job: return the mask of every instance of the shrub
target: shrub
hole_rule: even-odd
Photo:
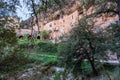
[[[114,69],[118,66],[107,63],[104,63],[103,65],[105,69],[105,70],[114,71]]]
[[[19,48],[17,44],[17,40],[16,33],[15,34],[14,30],[11,30],[0,28],[0,71],[11,71],[11,70],[16,68],[14,67],[20,67],[17,65],[26,63],[27,60],[25,54],[23,53],[24,51],[20,48]]]
[[[60,61],[61,65],[66,63],[67,64],[66,67],[68,65],[70,69],[73,65],[71,65],[72,62],[73,64],[72,59],[74,55],[73,54],[75,51],[75,43],[70,41],[66,41],[68,42],[60,43],[59,44],[57,49],[58,51],[58,57]]]
[[[43,31],[42,30],[40,34],[42,37],[42,39],[45,39],[48,34],[48,31],[44,30]]]
[[[6,71],[4,72],[9,71],[14,71],[14,69],[19,68],[20,65],[25,65],[28,61],[26,54],[25,54],[23,49],[22,51],[22,49],[18,47],[14,47],[13,51],[10,52],[12,53],[10,53],[4,57],[4,58],[0,64],[1,71]]]
[[[81,68],[82,74],[89,75],[93,72],[92,71],[90,64],[88,63],[90,62],[84,61],[81,66]]]
[[[65,56],[69,54],[71,52],[73,52],[73,48],[75,48],[74,45],[75,47],[74,42],[68,41],[67,42],[61,43],[59,43],[57,49],[59,57],[60,56]]]
[[[66,41],[67,43],[64,43],[58,51],[61,54],[65,54],[64,59],[65,61],[66,59],[65,64],[67,65],[67,69],[72,68],[73,68],[73,71],[79,74],[79,73],[81,70],[80,66],[81,67],[85,59],[86,60],[89,62],[89,63],[91,67],[90,68],[92,69],[93,75],[97,76],[99,73],[99,72],[96,68],[96,64],[95,66],[96,61],[94,60],[98,60],[105,57],[108,53],[107,52],[109,49],[110,51],[115,53],[115,52],[120,50],[118,49],[114,49],[119,46],[113,43],[117,43],[119,42],[115,42],[115,40],[113,34],[114,34],[111,29],[112,28],[107,28],[103,30],[102,28],[98,29],[100,30],[95,32],[94,29],[95,28],[94,25],[95,24],[93,20],[92,22],[92,18],[88,18],[84,17],[86,18],[81,19],[77,27],[76,27],[71,30],[69,35],[68,36],[68,40]],[[71,43],[68,43],[69,41]],[[102,64],[97,64],[100,65]]]
[[[57,65],[58,63],[57,57],[52,55],[47,55],[35,54],[33,53],[29,55],[29,60],[33,62],[34,63],[38,64],[42,63],[54,65]]]
[[[40,52],[45,52],[56,53],[57,51],[57,45],[49,42],[43,41],[42,41],[38,43],[38,46],[37,51]]]
[[[16,45],[17,41],[16,35],[14,31],[13,30],[9,30],[1,28],[0,29],[0,61],[1,63],[3,59],[4,60],[5,57],[10,54],[13,49],[14,46]]]

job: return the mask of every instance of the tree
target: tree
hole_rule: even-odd
[[[114,46],[113,45],[111,49],[115,51],[114,52],[117,54],[117,58],[119,61],[120,64],[120,52],[119,54],[120,46],[120,41],[119,43],[120,37],[120,23],[119,22],[115,22],[117,23],[111,24],[109,27],[112,34],[113,32],[114,40],[113,42]]]
[[[11,22],[13,22],[7,18],[10,18],[10,16],[14,16],[16,11],[16,7],[19,6],[20,6],[19,1],[20,0],[0,0],[0,27],[4,27],[5,25],[5,23],[6,25],[8,21]]]
[[[16,7],[19,6],[20,6],[19,1],[20,0],[0,0],[0,18],[2,18],[6,16],[9,16],[15,13],[16,11]]]
[[[2,60],[4,60],[4,59],[6,55],[9,55],[9,48],[16,45],[17,42],[16,34],[15,34],[14,30],[6,30],[6,29],[0,28],[0,44],[1,44],[0,49],[2,50],[0,51],[0,64],[2,62]],[[13,37],[10,37],[13,36]],[[10,34],[9,33],[10,33]],[[8,34],[9,34],[9,35]],[[8,49],[8,50],[7,49]],[[11,49],[12,50],[12,49]]]
[[[96,9],[94,13],[93,15],[92,13],[92,16],[96,16],[102,13],[109,15],[111,13],[113,13],[119,16],[120,16],[119,12],[120,14],[120,0],[80,0],[80,3],[83,7],[83,11],[86,11],[90,8],[94,6],[95,8],[96,6],[95,10]],[[92,3],[91,4],[91,2],[92,2]]]
[[[70,67],[69,71],[72,67],[73,72],[79,73],[80,72],[82,63],[86,60],[90,63],[92,70],[94,75],[98,75],[98,71],[97,71],[96,67],[100,65],[95,65],[95,63],[102,59],[103,60],[107,58],[106,55],[107,55],[107,51],[109,50],[113,51],[113,47],[112,49],[114,39],[112,33],[108,31],[110,30],[108,29],[109,30],[105,29],[101,29],[100,27],[98,31],[96,31],[96,28],[94,26],[94,22],[92,22],[92,19],[85,18],[81,20],[78,26],[71,31],[68,41],[67,39],[68,42],[66,43],[61,47],[63,49],[59,49],[59,53],[62,54],[64,54],[64,58],[65,64],[66,64],[69,69]]]
[[[41,38],[44,39],[46,38],[49,33],[48,31],[44,30],[42,31],[41,31],[40,35],[41,33]]]

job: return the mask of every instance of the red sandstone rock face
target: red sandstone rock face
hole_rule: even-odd
[[[58,15],[59,15],[59,17],[56,21],[56,19],[54,19],[43,25],[42,25],[40,30],[42,31],[43,30],[47,30],[52,32],[50,34],[51,38],[56,39],[58,40],[59,38],[60,37],[67,33],[68,34],[70,30],[76,26],[81,18],[84,16],[82,15],[90,15],[94,13],[96,8],[97,8],[97,6],[93,6],[91,7],[86,11],[84,12],[83,10],[83,14],[79,14],[79,11],[81,8],[80,4],[77,4],[80,2],[77,2],[77,0],[76,1],[76,3],[67,10],[64,11],[64,15],[61,16],[60,11],[56,11],[54,15],[53,13],[53,16]],[[93,21],[95,21],[95,26],[97,27],[104,28],[108,26],[112,23],[116,23],[114,22],[118,21],[118,16],[116,15],[109,16],[109,15],[106,16],[105,14],[101,14],[99,17],[95,17]],[[108,5],[110,4],[109,2]]]
[[[69,15],[65,15],[62,17],[61,17],[57,20],[53,20],[50,22],[44,25],[44,23],[43,25],[41,21],[40,30],[40,31],[45,30],[49,31],[50,33],[50,37],[48,38],[52,39],[50,38],[55,39],[56,39],[56,41],[60,39],[58,38],[64,35],[64,34],[69,33],[69,31],[77,25],[79,20],[84,16],[80,15],[79,14],[78,10],[75,11]],[[118,16],[116,15],[110,16],[106,16],[103,14],[99,17],[94,18],[95,20],[93,21],[96,21],[95,24],[96,27],[99,27],[104,28],[110,25],[110,24],[115,22],[118,21]],[[31,30],[26,29],[22,29],[18,34],[22,35],[27,34],[31,35],[29,34],[31,34]],[[34,27],[34,30],[38,29],[36,28],[38,27]]]
[[[61,18],[57,20],[54,20],[48,23],[43,26],[42,25],[40,30],[42,31],[43,30],[51,31],[51,34],[50,34],[53,39],[56,39],[54,38],[59,39],[59,37],[64,35],[64,34],[69,32],[71,29],[75,27],[75,26],[78,22],[79,18],[79,14],[77,10],[76,11],[69,15],[64,15],[63,17],[59,17]]]
[[[39,22],[40,30],[40,31],[45,30],[49,31],[50,33],[49,38],[52,39],[50,38],[57,40],[55,41],[59,40],[59,36],[60,37],[67,33],[68,34],[70,30],[76,26],[81,18],[84,16],[82,15],[90,15],[95,12],[95,10],[96,6],[93,6],[89,8],[87,12],[83,12],[83,14],[79,14],[79,11],[81,8],[80,4],[78,4],[77,0],[76,1],[76,3],[69,8],[63,9],[61,11],[59,10],[50,15],[48,18],[40,20],[42,22]],[[118,21],[118,16],[116,15],[108,16],[108,15],[106,16],[105,14],[101,14],[100,16],[94,18],[96,28],[97,27],[99,27],[104,28],[108,26],[112,23],[116,23],[114,22]],[[26,31],[22,30],[24,31],[20,33],[22,34],[26,34],[27,32],[29,35],[30,31]],[[37,30],[37,27],[34,26],[34,30]],[[63,12],[64,14],[61,13]],[[57,16],[57,20],[56,18]]]
[[[105,28],[111,24],[114,23],[119,20],[119,19],[118,15],[111,16],[105,17],[104,15],[102,16],[101,16],[97,18],[96,17],[96,21],[95,26],[99,26],[103,28]]]
[[[53,32],[49,35],[54,39],[59,39],[59,37],[65,35],[63,34],[69,33],[70,30],[75,27],[78,22],[83,16],[81,14],[80,16],[78,10],[77,10],[75,11],[69,15],[64,15],[63,17],[59,17],[61,18],[57,20],[52,20],[52,21],[42,26],[40,30],[42,31],[43,30],[51,31]],[[94,18],[96,28],[97,27],[99,27],[104,28],[108,26],[112,23],[116,23],[114,22],[118,21],[118,16],[116,15],[110,16],[106,16],[103,14],[99,17]],[[88,15],[92,13],[88,12]]]

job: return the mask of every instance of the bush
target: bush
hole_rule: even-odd
[[[68,41],[67,42],[61,43],[59,43],[57,49],[59,57],[60,56],[65,56],[71,53],[71,52],[75,52],[72,50],[76,47],[73,46],[75,46],[74,42]]]
[[[38,43],[38,47],[37,50],[39,52],[45,52],[56,53],[57,51],[57,45],[49,42],[42,41]]]
[[[72,60],[74,57],[73,58],[74,54],[73,54],[75,51],[75,43],[70,41],[66,41],[68,42],[60,43],[59,44],[57,50],[58,50],[58,54],[57,52],[61,65],[67,64],[67,66],[69,66],[70,69],[73,65],[71,65],[72,61]]]
[[[57,57],[52,55],[48,55],[34,54],[35,53],[29,55],[29,60],[33,62],[34,63],[38,64],[43,63],[48,64],[57,65],[58,63]]]
[[[16,35],[14,31],[13,30],[9,30],[1,28],[0,29],[0,64],[8,54],[9,56],[12,50],[13,52],[13,47],[16,45],[17,41]]]
[[[27,60],[25,54],[23,53],[24,51],[20,48],[19,48],[17,44],[17,40],[16,33],[15,34],[14,30],[11,30],[0,28],[0,69],[1,73],[3,71],[11,71],[12,69],[16,69],[16,67],[20,67],[17,65],[24,64],[25,64]]]
[[[42,31],[41,31],[40,35],[41,35],[44,40],[47,36],[49,32],[45,30],[44,30]]]
[[[90,62],[84,61],[81,66],[81,68],[82,74],[89,75],[93,72],[92,71],[90,64],[88,63]]]
[[[13,49],[13,53],[11,50],[11,53],[10,53],[4,57],[4,58],[0,64],[0,70],[5,72],[8,71],[13,71],[18,68],[22,65],[25,65],[28,61],[26,54],[25,55],[24,50],[20,49],[22,48],[16,47]]]
[[[104,63],[103,65],[105,69],[106,70],[110,71],[114,71],[114,69],[118,66],[107,63]]]

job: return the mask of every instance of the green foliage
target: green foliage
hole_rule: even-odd
[[[110,48],[112,48],[113,45],[114,47],[113,40],[114,40],[113,36],[111,32],[109,32],[109,29],[104,29],[104,30],[99,28],[99,31],[95,31],[94,24],[94,22],[92,22],[92,19],[83,18],[78,25],[79,26],[73,29],[72,30],[68,40],[66,43],[61,43],[63,44],[59,45],[58,49],[58,53],[61,54],[65,54],[61,57],[63,57],[63,61],[64,61],[68,70],[71,70],[72,67],[72,72],[76,74],[80,73],[80,72],[82,69],[85,74],[87,71],[87,69],[92,68],[92,71],[95,73],[93,74],[97,74],[96,71],[95,66],[95,62],[94,60],[104,59],[107,53],[105,52],[108,50],[114,51]],[[85,65],[84,61],[85,59],[89,61],[90,67]]]
[[[70,41],[66,41],[68,42],[60,43],[58,45],[58,49],[57,47],[58,54],[59,56],[63,56],[68,55],[72,52],[75,52],[73,51],[75,47],[74,48],[75,44],[74,46],[75,43]]]
[[[103,65],[105,69],[105,70],[112,71],[110,72],[114,71],[117,66],[115,65],[113,65],[108,63],[104,63]]]
[[[2,62],[0,64],[1,65],[0,70],[6,72],[8,72],[16,70],[18,67],[19,69],[19,66],[24,65],[29,62],[28,61],[27,57],[24,52],[25,51],[19,48],[16,48],[12,51],[14,52],[9,53],[9,55],[5,56],[3,61],[2,59]]]
[[[119,40],[120,38],[120,30],[119,26],[120,28],[120,23],[118,22],[114,24],[109,25],[111,26],[110,27],[114,33],[114,35],[115,39]]]
[[[18,42],[18,44],[22,45],[23,44],[33,44],[37,45],[38,43],[42,42],[42,40],[34,39],[31,40],[27,39],[19,39]]]
[[[15,13],[16,8],[16,4],[17,6],[20,5],[19,2],[19,0],[0,0],[0,18],[3,17],[1,18],[11,15],[11,13]]]
[[[1,44],[0,49],[0,71],[2,71],[7,72],[12,71],[19,67],[19,65],[21,65],[27,63],[27,59],[23,49],[19,48],[18,44],[17,46],[17,41],[16,32],[15,34],[14,30],[10,30],[2,28],[0,28],[0,46]]]
[[[112,33],[113,37],[112,45],[109,46],[111,46],[110,49],[110,50],[114,51],[117,55],[120,55],[119,50],[120,52],[120,47],[119,43],[120,37],[120,22],[116,22],[115,24],[112,24],[108,27],[110,32]]]
[[[89,62],[85,61],[87,62],[83,62],[81,66],[81,70],[82,72],[81,73],[85,75],[90,75],[92,72],[91,66],[90,66]]]
[[[16,34],[13,30],[9,30],[1,28],[0,29],[0,46],[1,44],[0,49],[0,62],[2,62],[6,56],[13,52],[14,48],[15,44],[16,46],[17,41]],[[11,36],[12,36],[12,37],[11,38]]]
[[[60,60],[60,64],[63,66],[64,65],[66,67],[71,69],[73,66],[73,64],[75,64],[73,60],[74,55],[75,51],[75,43],[70,41],[66,41],[68,42],[60,43],[59,42],[58,49],[57,47],[58,53],[57,54],[59,58],[58,59]],[[71,66],[71,64],[72,64],[72,65]]]
[[[39,53],[41,52],[45,52],[56,53],[57,51],[57,45],[50,42],[42,41],[38,43],[38,48],[37,49]]]
[[[18,44],[25,44],[30,42],[29,38],[28,40],[28,35],[24,35],[23,39],[19,39],[18,42]]]
[[[36,10],[37,13],[41,13],[39,12],[44,11],[49,7],[51,7],[54,2],[54,0],[49,0],[49,1],[45,3],[45,2],[40,5],[38,9],[39,10]]]
[[[57,10],[64,7],[71,2],[72,3],[74,1],[70,0],[69,1],[67,0],[52,0],[44,1],[45,0],[41,1],[41,5],[40,3],[38,10],[37,8],[36,12],[39,13],[47,11],[47,9],[49,9],[56,10],[57,8]]]
[[[45,55],[41,54],[30,54],[29,57],[30,61],[31,61],[37,64],[44,63],[48,64],[52,64],[57,65],[58,63],[57,57],[52,55],[47,55],[43,54]]]
[[[45,39],[49,33],[48,31],[44,30],[40,32],[40,34],[42,37],[42,39]]]
[[[63,74],[64,72],[58,72],[55,74],[54,80],[61,80],[62,77],[63,77]],[[62,77],[61,76],[62,76]]]

